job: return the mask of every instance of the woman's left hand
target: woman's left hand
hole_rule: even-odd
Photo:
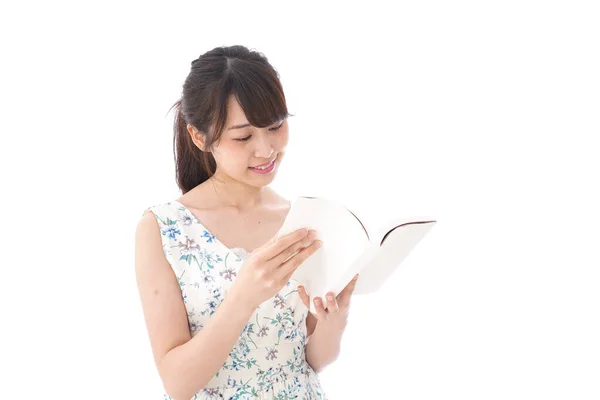
[[[313,301],[315,305],[316,314],[311,312],[316,317],[320,324],[323,322],[333,323],[340,322],[346,323],[349,312],[350,300],[359,276],[358,273],[349,284],[335,297],[333,292],[327,293],[326,299],[327,310],[320,297],[315,297]],[[308,309],[310,310],[310,299],[303,286],[298,286],[298,292],[301,299]]]

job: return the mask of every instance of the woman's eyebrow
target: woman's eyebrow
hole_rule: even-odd
[[[244,128],[250,126],[249,122],[244,124],[234,125],[226,129],[227,131],[232,130]]]
[[[227,130],[231,130],[243,128],[250,126],[250,124],[248,123],[245,124],[235,125],[228,128]]]

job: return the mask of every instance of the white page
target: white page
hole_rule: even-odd
[[[344,206],[324,198],[312,198],[298,197],[292,203],[291,208],[282,227],[276,235],[280,237],[301,228],[313,229],[317,231],[317,239],[322,240],[323,246],[307,259],[294,273],[291,278],[303,284],[311,299],[311,311],[315,312],[314,305],[312,301],[314,297],[323,297],[331,290],[337,295],[342,288],[337,291],[332,290],[348,272],[348,270],[371,244],[362,225]],[[353,274],[348,281],[353,278]]]
[[[429,217],[397,218],[380,231],[378,238],[382,238],[390,229],[391,226],[398,226],[385,239],[384,243],[381,247],[373,245],[377,250],[372,258],[360,273],[360,277],[355,287],[354,294],[360,295],[373,293],[380,289],[383,285],[435,224],[437,223]]]

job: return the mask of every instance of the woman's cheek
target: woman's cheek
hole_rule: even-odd
[[[289,132],[286,128],[286,131],[281,134],[278,138],[277,147],[280,150],[278,151],[283,151],[286,147],[288,143],[289,139]]]

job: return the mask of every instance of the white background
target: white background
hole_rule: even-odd
[[[162,387],[154,367],[135,282],[133,257],[135,227],[145,208],[181,196],[175,184],[170,106],[177,100],[193,59],[216,46],[241,44],[264,53],[280,73],[291,113],[288,154],[272,187],[284,195],[309,194],[333,197],[375,224],[392,215],[434,215],[439,221],[379,294],[355,298],[340,358],[320,375],[330,399],[600,399],[600,285],[599,224],[600,16],[592,1],[521,1],[389,2],[252,2],[248,4],[228,2],[32,2],[0,6],[1,61],[2,262],[1,397],[8,399],[162,399]]]

